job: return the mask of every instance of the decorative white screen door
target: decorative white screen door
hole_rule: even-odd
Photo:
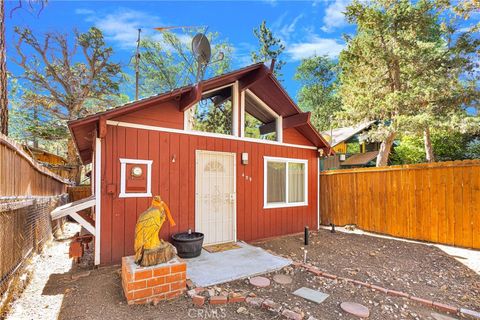
[[[236,220],[235,166],[236,157],[235,153],[216,152],[197,150],[196,155],[195,226],[196,231],[204,233],[204,244],[215,244],[229,242],[236,240],[235,228]]]

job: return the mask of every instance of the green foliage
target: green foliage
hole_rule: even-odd
[[[175,89],[195,82],[197,74],[197,63],[192,55],[189,41],[185,41],[174,33],[168,32],[162,32],[160,39],[146,38],[141,41],[140,48],[140,91],[142,96],[148,96]],[[223,74],[229,71],[231,66],[233,47],[225,40],[221,40],[218,33],[209,33],[206,35],[212,46],[212,60],[216,60],[221,51],[224,56],[222,60],[209,64],[206,68],[202,67],[200,71],[200,79],[202,79]],[[201,29],[188,33],[193,37],[196,31],[201,32]]]
[[[475,62],[472,55],[478,48],[479,42],[466,33],[456,38],[452,37],[456,30],[453,22],[443,19],[446,10],[441,1],[423,0],[413,2],[406,0],[378,0],[366,2],[356,0],[347,8],[346,17],[349,22],[357,24],[357,33],[353,38],[347,37],[347,48],[340,54],[341,76],[341,88],[340,93],[345,110],[341,117],[348,123],[354,124],[372,120],[379,120],[379,125],[370,131],[370,138],[376,141],[392,141],[397,133],[418,134],[430,128],[440,128],[448,121],[451,129],[464,125],[462,106],[474,106],[478,102],[477,77],[474,66]],[[451,119],[458,119],[458,123],[452,123]]]
[[[320,131],[324,131],[330,128],[331,123],[336,113],[342,110],[341,101],[337,93],[338,87],[338,67],[336,63],[327,56],[315,56],[302,60],[298,67],[294,78],[300,82],[302,86],[298,94],[298,103],[302,110],[307,111],[311,111],[312,115],[311,120],[313,125]]]
[[[274,73],[277,79],[281,79],[282,75],[281,70],[285,63],[281,58],[281,56],[285,49],[285,45],[283,44],[281,39],[274,36],[273,32],[267,27],[265,19],[258,28],[254,28],[253,32],[255,37],[259,40],[259,47],[258,51],[252,51],[251,54],[252,62],[256,63],[268,61],[274,59],[276,60],[274,69]]]
[[[422,137],[420,136],[403,136],[399,142],[399,145],[395,147],[391,157],[391,165],[403,164],[407,164],[420,163],[425,162],[425,155]]]
[[[9,100],[10,104],[9,121],[9,133],[10,137],[22,143],[36,147],[62,156],[66,156],[66,138],[69,134],[65,121],[58,121],[52,118],[50,114],[36,104],[31,104],[31,93],[21,89],[16,78],[9,77]],[[19,91],[26,92],[20,97],[18,94]]]
[[[347,143],[346,148],[346,153],[351,154],[360,153],[360,143],[357,141],[353,142]]]
[[[18,76],[20,87],[20,96],[28,92],[28,98],[23,99],[30,104],[36,104],[50,114],[53,118],[61,120],[71,120],[97,111],[103,107],[94,108],[85,102],[92,101],[99,101],[109,104],[111,96],[118,94],[120,81],[120,64],[110,62],[113,51],[111,47],[106,46],[102,32],[96,28],[92,27],[85,33],[76,32],[73,45],[69,43],[69,36],[65,34],[51,33],[44,34],[43,43],[34,35],[30,29],[16,27],[15,31],[18,37],[16,48],[21,60],[15,62],[23,69],[23,73]]]
[[[199,80],[223,74],[230,70],[232,59],[233,47],[225,40],[221,40],[218,33],[210,33],[206,35],[212,46],[212,62],[207,66],[201,66],[198,70],[198,64],[192,55],[189,41],[184,41],[175,34],[163,31],[161,39],[147,38],[141,41],[140,48],[141,52],[140,65],[140,91],[142,96],[148,96],[172,90],[195,82],[197,77],[197,71],[200,70]],[[205,101],[204,106],[194,107],[193,120],[195,130],[220,133],[231,133],[231,102],[217,104],[210,101]],[[223,53],[223,59],[217,62],[219,53]],[[189,34],[193,37],[195,33],[202,30],[194,30]]]
[[[248,113],[246,111],[245,116],[245,137],[260,139],[275,141],[276,141],[276,134],[275,132],[271,132],[263,135],[260,134],[260,129],[259,129],[263,124],[263,123]]]
[[[226,134],[231,134],[232,128],[232,105],[231,100],[229,100],[219,104],[216,104],[208,99],[201,102],[201,106],[196,108],[195,121],[194,125],[194,129],[198,131],[217,133]]]
[[[458,132],[434,131],[431,136],[433,148],[436,155],[437,161],[448,161],[468,159],[476,159],[480,158],[480,140],[473,135],[469,134],[463,134]],[[392,155],[392,164],[406,164],[421,163],[425,162],[424,142],[421,136],[409,135],[404,135],[399,141],[399,145],[395,147],[394,153]]]
[[[480,2],[477,0],[464,0],[457,2],[452,1],[452,3],[446,2],[446,5],[449,5],[451,7],[452,11],[463,19],[466,20],[470,18],[474,15],[480,13]],[[478,32],[480,29],[480,20],[477,20],[477,23],[472,25],[469,32]]]
[[[465,154],[466,158],[471,159],[480,159],[480,138],[478,137],[476,137],[468,142]]]
[[[75,32],[73,39],[71,35],[56,33],[47,33],[40,39],[28,28],[15,27],[15,31],[18,41],[15,46],[19,60],[15,60],[23,72],[17,76],[19,83],[18,92],[15,98],[18,102],[17,116],[13,117],[21,122],[26,117],[33,115],[33,124],[23,126],[25,138],[37,141],[41,138],[55,139],[64,136],[67,147],[67,161],[76,169],[71,171],[71,179],[80,182],[80,162],[72,138],[67,132],[66,124],[68,120],[72,120],[107,108],[112,105],[118,93],[121,80],[121,69],[120,64],[111,62],[112,48],[107,46],[102,33],[99,29],[92,27],[86,33]]]
[[[140,88],[141,96],[147,96],[175,89],[178,85],[184,85],[185,83],[177,83],[181,80],[177,78],[181,75],[182,70],[186,69],[186,61],[175,62],[174,53],[170,50],[166,50],[164,43],[147,38],[141,41],[141,54],[139,66],[140,74]]]
[[[37,99],[39,98],[34,92],[27,90],[20,85],[17,79],[10,77],[9,82],[9,98],[11,107],[9,129],[11,136],[15,139],[27,142],[32,142],[36,143],[42,139],[46,141],[51,140],[59,140],[64,139],[69,134],[66,126],[65,121],[56,121],[48,111],[48,106],[44,106],[47,102],[43,99]]]

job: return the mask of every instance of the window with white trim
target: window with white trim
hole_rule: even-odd
[[[152,160],[128,159],[120,158],[121,167],[120,182],[120,191],[119,198],[138,197],[151,197],[152,195],[151,190]]]
[[[299,206],[308,205],[308,160],[284,158],[264,157],[264,207],[269,208]]]

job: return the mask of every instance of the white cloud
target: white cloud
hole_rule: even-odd
[[[323,19],[324,24],[321,29],[325,32],[328,32],[336,28],[344,26],[347,24],[344,14],[346,7],[352,0],[335,0],[329,4],[325,10],[325,15]]]
[[[299,14],[290,21],[286,21],[287,13],[284,13],[275,20],[271,27],[273,33],[281,39],[286,48],[285,53],[289,61],[297,61],[315,55],[327,55],[331,57],[336,57],[344,47],[344,45],[336,39],[330,38],[320,38],[315,32],[315,27],[311,25],[302,25],[298,22],[304,17],[304,14]]]
[[[470,31],[474,26],[475,25],[470,25],[472,26],[466,26],[462,27],[455,31],[459,32],[457,33],[462,33]]]
[[[335,39],[326,38],[322,38],[316,35],[311,35],[308,41],[295,43],[291,44],[287,47],[286,52],[291,58],[294,61],[296,61],[316,55],[327,55],[333,58],[337,57],[341,51],[345,46],[344,44],[340,43]]]
[[[115,11],[104,15],[98,14],[90,10],[80,9],[75,10],[77,14],[85,15],[85,20],[92,23],[104,33],[107,40],[116,42],[121,49],[130,49],[136,46],[136,44],[138,33],[138,29],[141,28],[143,36],[147,35],[156,38],[160,38],[160,33],[152,29],[155,27],[163,26],[159,18],[144,12],[125,8],[120,8]],[[184,37],[182,35],[180,40],[185,41]]]
[[[246,42],[241,42],[233,48],[233,57],[236,63],[241,67],[246,66],[252,64],[251,57],[251,52],[257,49],[253,44]]]
[[[290,37],[295,31],[298,22],[302,17],[303,19],[303,14],[300,14],[294,18],[291,23],[283,25],[280,29],[279,32],[280,36],[281,36],[286,40],[288,40]]]
[[[275,7],[277,4],[277,0],[261,0],[264,2],[271,5],[273,7]]]
[[[88,9],[79,8],[75,10],[76,15],[77,14],[84,15],[90,15],[95,13],[95,11]]]
[[[285,22],[287,14],[286,12],[280,16],[272,23],[271,28],[275,36],[280,37],[283,42],[288,42],[293,35],[297,27],[298,23],[304,16],[303,14],[300,14],[295,17],[289,22]]]

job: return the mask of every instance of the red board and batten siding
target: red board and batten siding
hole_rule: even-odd
[[[152,169],[152,194],[161,196],[170,207],[176,226],[172,227],[165,223],[161,232],[161,237],[168,240],[172,233],[195,229],[195,150],[202,150],[230,152],[236,153],[237,170],[236,175],[237,211],[237,239],[248,241],[302,231],[305,226],[315,229],[317,225],[317,150],[214,137],[210,137],[113,126],[109,125],[106,136],[102,143],[102,201],[101,224],[101,264],[108,264],[120,262],[123,256],[133,254],[134,231],[137,218],[149,205],[151,198],[118,198],[120,178],[120,158],[145,159],[153,160]],[[270,209],[263,209],[264,167],[264,156],[308,159],[308,206]],[[249,165],[241,165],[241,152],[249,153]],[[106,185],[115,185],[115,193],[111,195],[106,193]],[[245,176],[252,177],[252,181],[246,180]],[[290,142],[288,133],[285,142]],[[297,139],[304,138],[291,134]]]
[[[117,121],[123,122],[136,123],[146,125],[155,126],[178,129],[184,129],[184,113],[178,111],[178,104],[173,101],[167,101],[160,104],[156,105],[121,116],[114,119]]]

